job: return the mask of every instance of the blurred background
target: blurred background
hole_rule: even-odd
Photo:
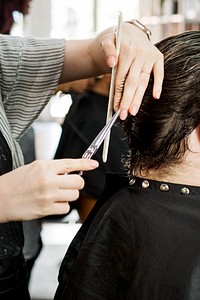
[[[26,36],[31,36],[44,38],[48,37],[72,39],[81,38],[90,38],[105,28],[116,24],[119,9],[122,11],[124,20],[137,19],[147,26],[152,32],[152,42],[154,43],[167,36],[179,33],[186,30],[200,30],[200,0],[109,0],[32,0],[29,4],[29,13],[25,16],[18,12],[13,11],[14,24],[11,31],[11,35]],[[71,240],[81,225],[78,221],[79,217],[77,211],[73,210],[71,214],[59,221],[49,219],[43,220],[42,224],[41,235],[43,247],[32,269],[30,280],[30,290],[32,299],[52,299],[57,285],[57,280],[58,270],[63,256]],[[48,105],[33,126],[35,134],[35,143],[36,159],[53,159],[61,133],[61,125],[72,103],[71,95],[59,92],[52,97]]]
[[[92,37],[105,28],[113,25],[117,23],[118,10],[122,11],[124,20],[137,19],[147,26],[152,32],[152,42],[154,43],[165,37],[187,30],[200,30],[200,0],[115,0],[113,1],[99,0],[33,0],[29,4],[29,14],[24,16],[18,12],[13,12],[15,22],[11,31],[12,35],[62,38],[71,39]],[[37,158],[48,158],[53,156],[59,137],[60,128],[58,124],[61,124],[71,104],[71,96],[58,93],[50,102],[41,115],[38,121],[47,122],[52,122],[51,134],[48,138],[48,153],[44,150],[46,143],[44,139],[40,137],[40,143],[44,143],[44,147],[37,147],[38,141],[36,138]],[[38,129],[42,133],[47,127],[44,122],[43,128]],[[36,136],[37,135],[39,122],[36,126]],[[57,135],[57,140],[54,139]]]

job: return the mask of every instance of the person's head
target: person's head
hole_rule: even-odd
[[[147,176],[148,172],[155,171],[162,177],[163,174],[173,174],[174,167],[182,164],[188,152],[193,151],[200,152],[200,144],[197,151],[191,140],[191,135],[196,136],[196,142],[200,143],[200,47],[200,31],[190,31],[164,39],[156,45],[160,51],[164,54],[164,62],[165,74],[161,96],[159,100],[155,100],[152,96],[153,78],[151,78],[140,109],[136,116],[130,116],[122,123],[127,134],[130,151],[130,155],[125,162],[126,166],[131,174],[134,173],[140,176]]]
[[[62,91],[68,92],[83,93],[86,91],[92,91],[105,96],[108,96],[109,92],[109,91],[111,76],[110,74],[104,74],[104,75],[96,77],[83,79],[74,81],[59,85],[57,88],[56,93],[59,91],[64,90]]]
[[[15,0],[10,2],[13,2],[15,6],[15,10],[23,14],[23,15],[27,15],[29,12],[29,7],[30,9],[29,5],[32,0]]]
[[[30,0],[1,0],[0,3],[0,33],[3,34],[10,34],[10,32],[12,28],[14,22],[13,17],[13,12],[16,11],[17,11],[23,14],[24,15],[28,14],[29,10],[29,3],[32,1]]]
[[[109,95],[110,84],[111,78],[111,74],[106,74],[96,77],[93,83],[94,84],[90,86],[89,89],[90,90],[98,94],[102,95],[106,97]]]

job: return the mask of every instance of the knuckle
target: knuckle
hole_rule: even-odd
[[[133,49],[134,46],[130,43],[127,44],[126,42],[123,46],[123,51],[127,54],[125,55],[129,55],[131,52],[132,54],[132,52],[134,48]]]
[[[143,86],[141,87],[146,87],[147,86],[149,81],[149,77],[145,76],[145,73],[143,77],[142,75],[140,78],[140,87]]]
[[[31,163],[33,170],[37,171],[40,175],[40,172],[45,172],[48,168],[49,170],[49,162],[47,161],[39,160],[35,160],[35,161]]]
[[[46,216],[49,215],[50,211],[51,211],[49,203],[49,197],[45,196],[44,196],[40,198],[38,202],[40,203],[38,205],[39,211],[38,213],[40,217]]]
[[[138,79],[135,73],[131,72],[133,73],[130,73],[126,80],[126,84],[134,87],[138,82]]]
[[[67,171],[67,173],[69,173],[73,171],[76,167],[77,160],[75,159],[66,159],[65,168]]]
[[[47,182],[48,182],[47,177],[46,170],[42,168],[39,173],[38,176],[38,181],[42,186],[46,186]]]
[[[104,49],[108,47],[112,47],[113,45],[113,40],[114,40],[112,36],[110,35],[112,34],[107,34],[101,39],[100,43],[102,48]]]
[[[122,94],[124,85],[124,83],[121,83],[117,85],[116,88],[115,92],[118,96]]]
[[[36,190],[43,191],[48,184],[49,184],[48,176],[48,168],[47,164],[43,161],[36,160],[30,164],[30,176],[33,180],[34,185],[36,189]]]

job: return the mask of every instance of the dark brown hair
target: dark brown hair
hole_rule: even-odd
[[[161,96],[159,100],[152,99],[153,76],[150,81],[142,102],[140,110],[136,116],[130,116],[123,122],[123,126],[127,135],[130,151],[128,158],[124,160],[126,166],[131,174],[135,170],[141,174],[151,169],[165,169],[165,171],[175,164],[180,163],[183,156],[188,147],[188,141],[187,136],[200,124],[200,31],[188,31],[175,36],[170,37],[163,40],[156,45],[160,51],[164,54],[164,70],[165,74]]]
[[[3,34],[10,34],[10,32],[14,22],[13,17],[13,12],[16,11],[20,12],[24,14],[23,7],[24,7],[24,3],[28,1],[26,0],[0,0],[0,33]]]

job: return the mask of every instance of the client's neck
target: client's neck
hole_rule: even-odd
[[[192,152],[189,151],[185,156],[183,162],[172,167],[167,168],[158,170],[149,170],[147,174],[138,175],[140,176],[138,177],[146,178],[159,181],[164,181],[174,183],[191,185],[196,186],[200,186],[200,173],[199,175],[200,167],[200,153],[196,153]]]

